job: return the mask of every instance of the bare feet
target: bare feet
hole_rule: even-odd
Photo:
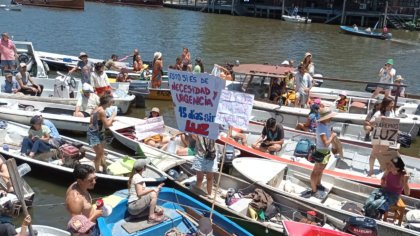
[[[34,152],[30,152],[29,155],[29,157],[33,158],[35,154]]]

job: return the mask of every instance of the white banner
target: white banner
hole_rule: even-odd
[[[175,114],[179,130],[200,135],[205,136],[211,139],[217,139],[219,132],[219,124],[214,122],[220,97],[221,91],[225,86],[225,81],[215,76],[204,73],[195,73],[173,70],[169,70],[168,75],[168,79],[174,105]]]
[[[376,145],[393,146],[397,145],[398,137],[399,126],[400,120],[396,118],[379,117],[375,119],[375,127],[373,131],[372,138],[372,145]]]
[[[239,92],[235,92],[226,90],[222,90],[215,120],[216,123],[224,125],[227,125],[245,130],[248,128],[249,121],[251,117],[252,108],[254,99],[254,95]]]
[[[142,119],[139,123],[135,124],[135,128],[136,138],[139,140],[143,140],[154,135],[161,134],[165,131],[163,118],[164,117],[160,116],[158,117],[150,118],[143,120]]]

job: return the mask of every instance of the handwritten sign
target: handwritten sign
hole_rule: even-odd
[[[164,117],[160,116],[158,117],[150,118],[143,120],[139,121],[139,123],[135,124],[135,128],[136,138],[139,140],[143,140],[154,135],[160,134],[164,133],[165,129],[164,128],[164,123],[163,118]]]
[[[214,122],[220,97],[221,91],[225,86],[225,81],[213,75],[202,73],[195,73],[173,70],[169,70],[168,75],[168,79],[172,97],[175,107],[175,112],[178,128],[179,130],[190,133],[206,136],[211,139],[217,139],[219,132],[219,125]]]
[[[251,115],[254,98],[254,95],[243,93],[230,91],[226,90],[222,90],[221,97],[219,103],[215,120],[216,123],[246,130],[248,126]]]
[[[373,131],[372,141],[372,145],[394,146],[397,145],[399,126],[400,120],[395,118],[391,118],[379,117],[375,119],[375,123],[376,125]]]

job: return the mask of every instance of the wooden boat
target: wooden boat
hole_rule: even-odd
[[[360,210],[369,195],[375,188],[336,177],[325,172],[322,178],[322,183],[326,189],[323,193],[323,199],[312,197],[308,198],[304,198],[299,195],[310,187],[310,176],[311,170],[294,165],[287,164],[272,160],[268,160],[257,158],[238,158],[233,161],[234,168],[247,180],[254,183],[265,191],[273,195],[283,195],[305,203],[334,217],[341,219],[347,219],[353,216],[360,216],[362,215]],[[400,226],[394,224],[394,222],[389,222],[377,220],[378,229],[379,235],[388,235],[392,236],[401,235],[418,235],[418,232],[405,228],[405,222]],[[401,198],[406,205],[406,210],[416,209],[416,205],[420,204],[420,200],[402,195]],[[353,211],[346,210],[346,205],[353,205]]]
[[[16,0],[17,3],[24,5],[47,7],[62,8],[80,10],[84,10],[84,0]]]
[[[9,158],[14,158],[20,162],[28,163],[32,168],[36,168],[61,175],[68,178],[72,178],[73,167],[75,163],[62,158],[61,158],[58,150],[53,148],[49,152],[36,155],[34,159],[20,153],[21,143],[23,139],[28,133],[29,127],[24,125],[18,124],[14,122],[7,122],[7,128],[2,130],[3,140],[0,144],[3,148],[0,148],[0,153]],[[108,184],[115,183],[125,187],[128,180],[128,176],[134,163],[135,159],[110,150],[106,150],[107,154],[106,159],[108,166],[108,170],[109,174],[97,173],[97,181],[101,184]],[[74,144],[79,147],[79,154],[85,152],[84,157],[78,161],[79,163],[93,165],[95,154],[92,148],[86,143],[63,136],[60,137],[67,143]],[[159,170],[152,166],[148,166],[145,174],[147,182],[158,183],[164,181],[166,178],[164,174]],[[5,150],[3,143],[7,145],[9,150]]]
[[[74,117],[73,113],[75,109],[75,105],[66,105],[58,103],[24,100],[19,97],[16,99],[0,98],[0,119],[13,121],[24,124],[29,124],[31,119],[35,114],[37,112],[41,112],[44,118],[51,120],[56,125],[57,129],[80,132],[86,132],[89,124],[89,117]],[[116,126],[121,125],[125,125],[129,122],[132,122],[134,118],[123,116],[117,116],[116,121],[112,124]],[[24,97],[29,99],[34,97]]]
[[[139,219],[135,221],[128,221],[125,219],[127,208],[127,201],[128,191],[124,190],[114,193],[110,198],[104,198],[104,203],[110,205],[113,209],[111,215],[107,217],[100,217],[97,221],[101,235],[106,236],[121,235],[119,236],[130,235],[165,235],[165,233],[175,227],[183,233],[193,233],[197,232],[197,223],[201,217],[208,217],[211,208],[190,196],[180,191],[170,188],[165,187],[160,190],[157,205],[164,208],[164,214],[168,219],[158,224],[147,224],[147,215],[145,219]],[[226,217],[216,211],[213,211],[212,224],[215,235],[222,236],[232,235],[243,236],[253,235]]]
[[[366,31],[366,29],[359,28],[357,29],[352,28],[354,27],[346,26],[340,26],[340,29],[344,32],[348,34],[365,37],[380,39],[384,40],[386,39],[390,39],[392,38],[392,34],[391,33],[383,34],[382,32]]]
[[[37,236],[70,236],[70,233],[66,231],[56,228],[50,226],[42,225],[32,225],[33,230],[35,231]],[[21,228],[19,228],[16,230],[19,235]]]
[[[311,23],[312,20],[306,17],[302,17],[298,15],[294,16],[284,15],[282,15],[282,19],[287,22],[298,23]]]
[[[285,234],[288,236],[298,235],[313,236],[323,235],[324,236],[351,236],[351,234],[346,233],[335,230],[320,227],[316,225],[306,224],[293,221],[285,220],[282,221],[285,229]]]
[[[333,176],[375,186],[380,186],[380,179],[383,173],[380,169],[379,164],[375,163],[374,168],[375,177],[368,177],[367,175],[369,168],[369,157],[371,153],[371,148],[358,146],[343,143],[343,157],[339,158],[333,155],[329,161],[324,172]],[[310,170],[313,168],[313,164],[305,158],[294,157],[294,152],[298,141],[302,139],[308,139],[315,143],[315,137],[301,133],[291,132],[285,129],[285,141],[281,151],[273,155],[256,150],[250,147],[238,143],[231,138],[220,137],[221,143],[226,143],[241,151],[241,156],[246,156],[261,157],[282,162],[287,164],[294,165]],[[419,174],[420,165],[417,158],[408,156],[401,155],[406,165],[407,170],[411,173],[410,187],[411,189],[411,196],[416,197],[420,197],[420,172]],[[249,145],[253,144],[261,135],[262,127],[251,124],[248,129],[247,139]]]
[[[114,4],[121,5],[142,6],[147,7],[163,7],[163,0],[86,0],[89,1]]]

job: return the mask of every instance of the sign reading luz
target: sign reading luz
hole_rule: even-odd
[[[219,132],[219,124],[215,123],[215,119],[218,105],[222,89],[225,87],[225,81],[213,75],[202,73],[195,73],[173,70],[169,70],[168,75],[168,79],[173,101],[178,128],[179,130],[200,135],[205,136],[211,139],[217,139]]]
[[[377,145],[392,146],[397,145],[398,137],[399,126],[400,120],[396,118],[392,118],[380,117],[375,119],[375,123],[376,125],[373,131],[372,138],[372,145]]]

